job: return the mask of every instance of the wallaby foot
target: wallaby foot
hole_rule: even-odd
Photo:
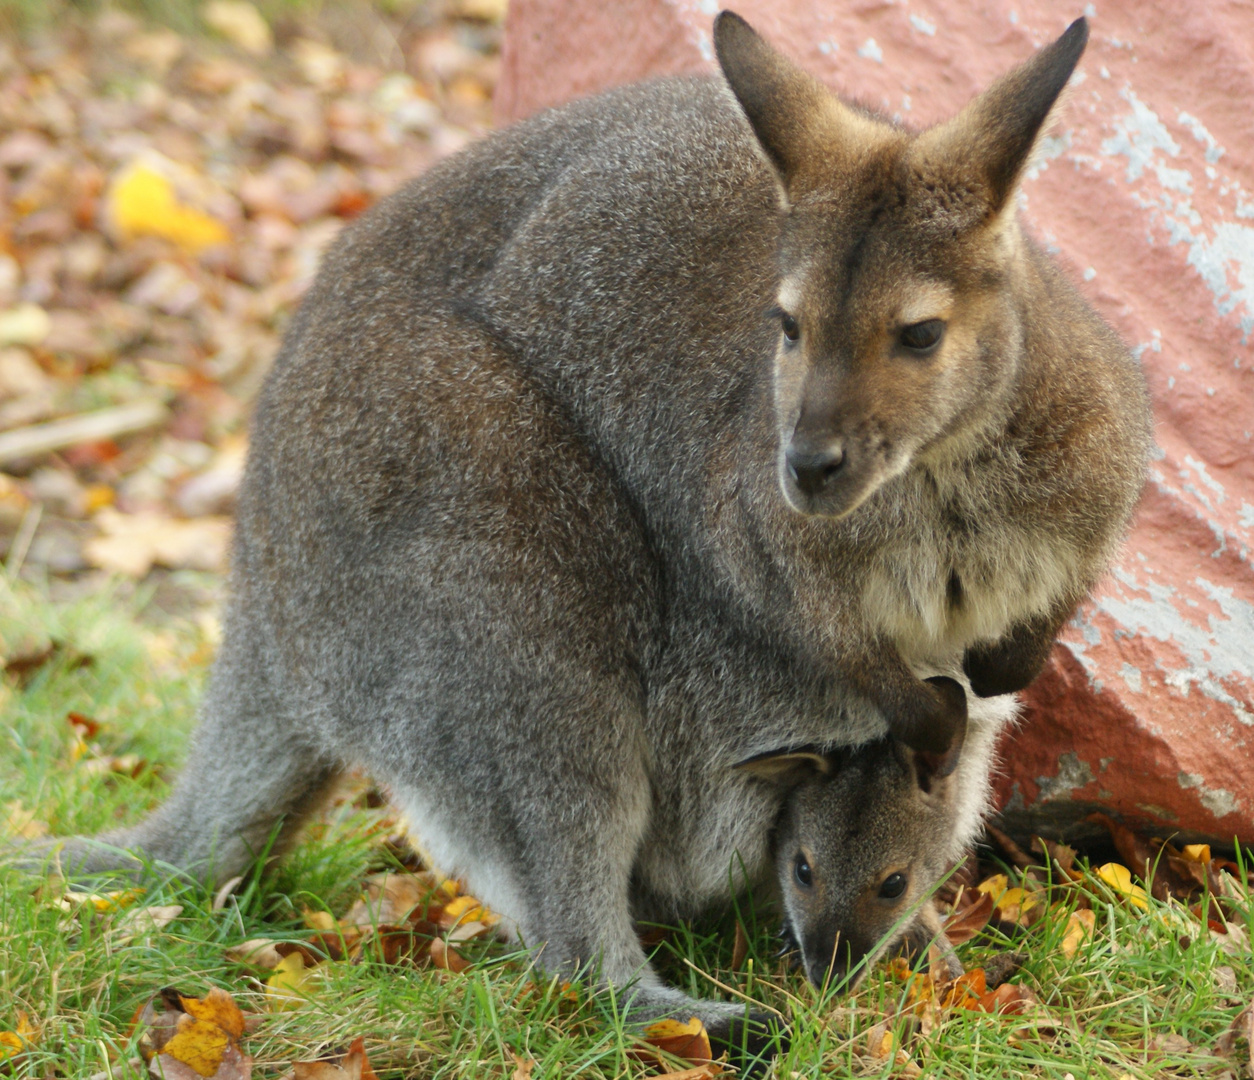
[[[1063,620],[1055,617],[1042,616],[1013,628],[1000,640],[975,646],[966,651],[963,661],[963,669],[969,680],[973,691],[979,697],[997,696],[1022,690],[1034,681],[1046,663]]]
[[[786,1053],[790,1043],[788,1028],[778,1016],[761,1011],[742,1008],[739,1015],[732,1015],[707,1025],[707,1031],[715,1057],[726,1051],[742,1077],[754,1077],[763,1075],[773,1059]]]

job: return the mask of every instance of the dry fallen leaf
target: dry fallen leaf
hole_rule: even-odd
[[[207,517],[190,520],[181,520],[150,513],[130,515],[106,507],[94,519],[103,534],[87,541],[83,547],[84,556],[90,564],[104,570],[135,578],[142,578],[156,564],[174,569],[220,570],[225,568],[232,524],[227,518]]]
[[[256,7],[245,0],[211,0],[201,9],[201,16],[209,27],[249,54],[260,57],[268,55],[274,49],[274,39],[269,25]]]
[[[748,938],[741,922],[737,918],[735,926],[733,949],[731,964],[733,970],[739,970],[748,955],[749,947]]]
[[[192,253],[229,242],[230,234],[224,225],[201,210],[180,202],[170,179],[149,162],[140,160],[127,165],[116,175],[107,197],[109,215],[118,234],[125,239],[148,235],[157,236],[171,241]]]
[[[454,949],[446,944],[442,938],[436,937],[430,942],[429,953],[433,965],[437,968],[459,973],[470,967],[470,962]]]
[[[1148,910],[1147,894],[1144,889],[1132,882],[1130,871],[1125,866],[1115,863],[1107,863],[1097,868],[1096,872],[1099,878],[1131,905],[1143,910]]]
[[[954,909],[945,919],[942,927],[946,937],[952,945],[959,945],[971,939],[987,925],[995,907],[994,898],[990,892],[973,889],[964,889],[959,894],[956,900]]]
[[[511,1080],[530,1080],[531,1074],[536,1064],[534,1060],[530,1058],[524,1058],[516,1054],[512,1055],[515,1065],[515,1067],[511,1075]]]
[[[1095,928],[1096,917],[1094,912],[1090,909],[1074,911],[1070,913],[1061,943],[1061,950],[1067,959],[1073,958],[1080,947],[1084,942],[1092,938]]]
[[[299,1008],[312,993],[316,967],[308,967],[301,952],[294,952],[281,958],[266,982],[267,1005],[272,1011]]]
[[[149,1072],[155,1077],[174,1080],[250,1080],[252,1059],[242,1052],[239,1043],[245,1029],[244,1017],[229,994],[215,986],[202,999],[187,997],[172,990],[164,990],[146,1004],[137,1017],[137,1025],[143,1028],[138,1047],[149,1064]]]
[[[13,1058],[36,1043],[37,1037],[36,1029],[30,1024],[28,1015],[24,1011],[18,1010],[15,1029],[0,1031],[0,1062],[4,1062]]]
[[[707,1067],[714,1061],[708,1034],[702,1022],[696,1017],[692,1017],[687,1023],[672,1019],[664,1019],[646,1027],[636,1048],[629,1053],[640,1060],[651,1061],[664,1071],[669,1071],[664,1059],[658,1051],[688,1062],[695,1067]]]
[[[12,800],[0,805],[0,832],[8,836],[24,839],[37,839],[48,835],[50,830],[48,825],[35,817],[33,812],[25,808],[19,800]]]
[[[294,1062],[290,1076],[295,1080],[377,1080],[377,1076],[370,1065],[364,1046],[364,1039],[359,1036],[352,1044],[348,1052],[337,1062],[320,1061],[314,1062]]]
[[[252,939],[226,949],[225,956],[234,962],[262,970],[271,971],[278,967],[283,958],[274,941],[267,939]]]
[[[977,886],[977,891],[990,896],[995,904],[1010,887],[1008,875],[999,873],[991,876],[980,882]]]
[[[110,938],[114,944],[121,944],[132,939],[149,935],[163,930],[183,912],[183,905],[164,905],[147,907],[128,911],[110,930]]]

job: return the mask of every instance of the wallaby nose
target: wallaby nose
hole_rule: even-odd
[[[819,495],[845,464],[845,453],[840,445],[830,445],[817,452],[800,451],[795,445],[790,445],[785,454],[786,465],[790,475],[801,491],[808,496]]]

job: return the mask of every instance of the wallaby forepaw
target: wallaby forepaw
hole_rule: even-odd
[[[716,1020],[707,1025],[707,1033],[715,1055],[727,1052],[732,1063],[737,1066],[741,1077],[762,1076],[773,1059],[787,1052],[789,1045],[788,1027],[779,1016],[755,1010],[743,1015]]]

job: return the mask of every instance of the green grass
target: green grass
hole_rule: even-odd
[[[364,874],[389,864],[376,838],[381,812],[349,796],[330,809],[283,864],[253,876],[219,912],[206,889],[174,878],[150,883],[136,906],[181,903],[184,912],[164,931],[128,941],[118,935],[119,916],[59,909],[60,884],[0,866],[0,1031],[16,1028],[19,1009],[38,1027],[38,1043],[0,1069],[15,1077],[139,1076],[126,1062],[135,1057],[132,1015],[163,986],[198,995],[217,985],[265,1020],[244,1042],[262,1078],[279,1077],[291,1062],[342,1050],[360,1034],[381,1078],[510,1077],[515,1055],[535,1059],[534,1077],[624,1078],[650,1071],[627,1055],[633,1036],[616,1017],[612,995],[545,984],[517,953],[493,944],[464,975],[386,966],[373,960],[328,965],[316,992],[301,1008],[269,1013],[256,975],[225,959],[225,948],[250,938],[301,939],[303,907],[342,913],[356,897]],[[657,962],[670,981],[702,996],[727,996],[713,980],[792,1015],[792,1044],[774,1076],[865,1076],[1142,1078],[1243,1076],[1249,1048],[1239,1039],[1231,1060],[1216,1056],[1215,1045],[1254,993],[1254,962],[1248,952],[1229,955],[1188,916],[1155,903],[1145,913],[1091,891],[1097,933],[1069,960],[1059,947],[1074,889],[1036,927],[1011,941],[994,934],[958,950],[970,969],[1009,947],[1029,956],[1015,981],[1034,990],[1041,1009],[1016,1019],[959,1011],[918,1015],[908,1004],[909,985],[880,966],[854,995],[822,994],[773,958],[772,912],[745,910],[752,966],[732,971],[732,913],[674,929],[658,949]],[[115,594],[52,605],[30,586],[0,583],[0,649],[10,657],[57,638],[66,647],[21,688],[10,677],[0,687],[0,805],[18,803],[58,833],[96,831],[140,815],[160,800],[185,744],[211,648],[202,624],[157,621],[139,600]],[[99,720],[98,754],[135,754],[154,765],[136,778],[89,773],[65,717],[71,709]],[[910,1066],[868,1052],[885,1029],[910,1053]]]

